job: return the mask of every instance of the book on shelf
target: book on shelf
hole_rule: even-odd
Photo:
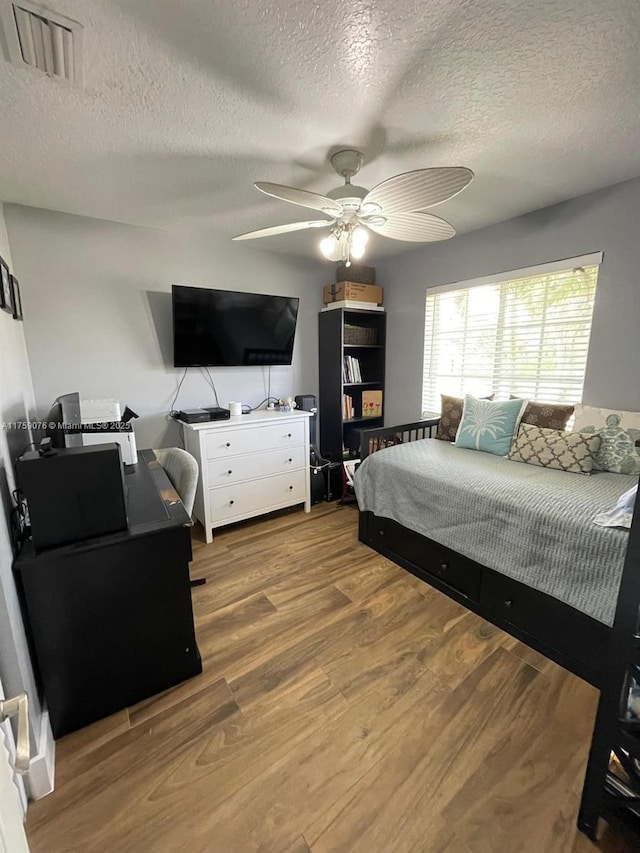
[[[337,309],[368,310],[371,311],[384,312],[386,307],[368,302],[352,300],[341,300],[336,302],[325,305],[320,311],[327,311]]]
[[[353,416],[353,398],[348,395],[343,395],[343,420],[350,420]]]
[[[362,376],[358,359],[347,355],[343,357],[343,383],[357,383],[362,382]]]
[[[352,365],[352,374],[354,378],[353,381],[356,382],[361,382],[362,380],[360,369],[360,364],[358,358],[351,357]]]
[[[382,390],[362,391],[362,413],[363,417],[380,417],[382,414],[382,406],[383,394]]]

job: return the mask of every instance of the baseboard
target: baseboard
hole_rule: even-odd
[[[32,800],[37,800],[51,793],[54,789],[55,769],[55,744],[47,710],[42,711],[40,739],[38,745],[38,753],[31,759],[29,771],[25,778],[28,796]]]

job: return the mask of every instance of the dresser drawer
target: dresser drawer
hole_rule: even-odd
[[[277,423],[239,429],[217,429],[207,433],[205,440],[206,460],[220,459],[239,454],[252,453],[263,450],[278,449],[304,444],[304,423],[300,421],[290,423],[279,421]]]
[[[287,472],[306,467],[309,463],[303,445],[275,450],[269,450],[249,455],[210,460],[207,464],[207,488],[214,488],[226,486],[234,483]]]
[[[214,525],[224,521],[260,511],[268,512],[270,509],[305,501],[306,471],[302,469],[286,474],[279,474],[263,479],[209,489],[209,500],[210,510]]]
[[[444,546],[427,539],[416,532],[404,527],[391,519],[371,515],[369,519],[369,534],[374,545],[379,547],[410,562],[412,572],[428,582],[432,579],[437,579],[458,592],[475,601],[479,601],[482,575],[482,567],[473,561],[452,551]]]

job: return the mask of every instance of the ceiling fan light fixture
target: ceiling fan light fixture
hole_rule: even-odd
[[[369,238],[369,234],[366,228],[358,224],[353,230],[351,235],[352,239],[353,246],[361,246],[363,250],[367,243]]]
[[[322,255],[330,261],[344,261],[349,267],[351,258],[358,260],[364,256],[366,244],[369,237],[368,230],[360,225],[353,226],[349,223],[339,222],[330,235],[321,240],[319,246]]]
[[[342,259],[342,250],[338,240],[334,234],[331,234],[320,241],[319,247],[322,254],[326,259],[333,261],[338,261]]]
[[[351,247],[351,240],[349,231],[347,229],[343,229],[338,238],[339,254],[338,260],[347,261],[349,260]]]

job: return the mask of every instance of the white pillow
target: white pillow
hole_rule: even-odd
[[[638,486],[639,485],[635,485],[621,496],[614,507],[610,511],[596,515],[594,521],[597,525],[607,527],[619,527],[630,528],[631,526]]]
[[[575,408],[575,422],[572,431],[599,435],[601,439],[600,447],[594,458],[594,469],[625,474],[640,473],[640,449],[634,445],[640,438],[640,413],[594,407],[577,404]]]

